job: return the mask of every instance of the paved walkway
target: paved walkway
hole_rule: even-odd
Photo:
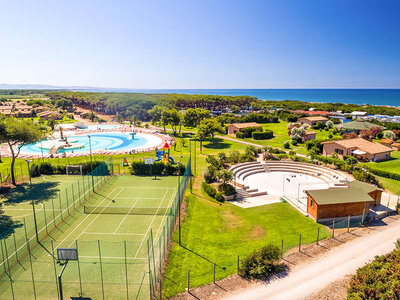
[[[388,253],[394,249],[394,243],[400,236],[400,219],[387,226],[377,227],[373,227],[374,232],[351,241],[331,250],[321,257],[307,264],[296,267],[285,278],[273,280],[270,284],[259,285],[236,292],[235,294],[224,297],[224,299],[236,300],[243,299],[249,300],[256,299],[301,299],[328,286],[331,283],[342,278],[346,275],[354,274],[359,267],[361,267],[370,261],[377,255],[382,255]]]

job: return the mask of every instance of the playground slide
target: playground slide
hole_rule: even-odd
[[[153,161],[161,161],[164,154],[163,151],[157,151],[155,157],[156,155],[157,159]]]
[[[172,157],[169,157],[169,161],[173,164],[174,164],[174,161]]]

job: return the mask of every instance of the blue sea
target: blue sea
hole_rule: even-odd
[[[261,100],[296,100],[312,102],[322,102],[345,103],[379,105],[400,106],[400,89],[95,89],[84,91],[103,92],[121,92],[144,93],[168,93],[191,94],[221,95],[232,96],[246,95],[256,97]]]

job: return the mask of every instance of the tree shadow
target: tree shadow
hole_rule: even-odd
[[[205,144],[204,142],[203,146],[204,148],[209,149],[226,149],[231,147],[232,145],[228,143],[223,142],[223,139],[219,138],[215,138],[214,140],[214,144],[213,144],[210,139],[208,144]]]
[[[21,185],[14,189],[10,190],[1,197],[6,200],[2,202],[8,205],[16,205],[21,203],[33,201],[37,204],[48,200],[57,195],[59,191],[58,187],[58,183],[54,182],[43,182],[37,183],[32,185],[26,184]]]

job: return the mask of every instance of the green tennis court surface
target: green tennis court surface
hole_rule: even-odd
[[[57,248],[78,247],[79,263],[74,261],[69,262],[63,276],[63,286],[64,298],[77,297],[81,296],[96,299],[117,299],[125,298],[140,299],[149,297],[149,289],[147,247],[147,240],[151,231],[155,241],[161,234],[176,193],[178,181],[177,177],[161,177],[155,181],[151,177],[119,176],[95,180],[96,189],[94,193],[87,189],[91,183],[91,177],[81,180],[82,176],[50,176],[37,181],[34,185],[46,182],[55,182],[54,187],[57,191],[50,194],[43,189],[42,193],[47,193],[48,199],[36,202],[36,214],[42,220],[46,219],[47,224],[56,225],[52,230],[49,226],[46,236],[42,239],[41,244],[34,247],[31,253],[18,251],[20,262],[11,263],[3,258],[12,256],[12,251],[20,247],[13,247],[11,238],[6,239],[8,244],[2,246],[7,251],[2,258],[0,269],[0,299],[32,299],[35,293],[39,299],[57,299],[56,277],[62,268],[52,257]],[[21,194],[21,202],[15,205],[7,205],[6,211],[16,217],[31,218],[32,207]],[[56,222],[51,218],[66,209],[62,204],[68,199],[68,195],[60,199],[59,192],[64,193],[65,186],[68,192],[76,195],[73,202],[69,202],[67,207],[71,209],[71,214],[66,217],[62,223]],[[75,188],[74,192],[67,189],[72,183]],[[9,263],[15,265],[6,272]],[[17,228],[16,233],[21,234],[22,228]],[[26,224],[27,229],[31,230],[32,224]],[[83,194],[89,191],[90,195],[85,198]],[[43,233],[48,229],[45,225]],[[30,240],[31,245],[36,241]],[[86,190],[82,187],[85,183]]]

